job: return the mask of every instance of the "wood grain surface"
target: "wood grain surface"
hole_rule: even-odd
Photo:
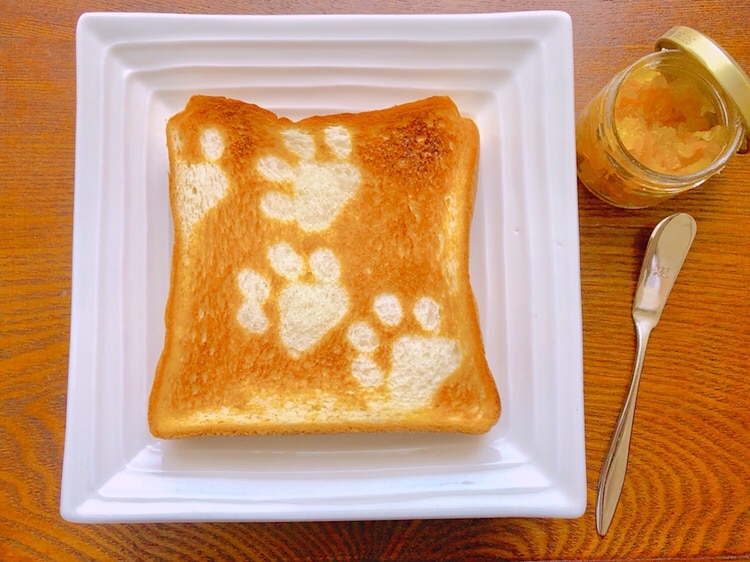
[[[364,3],[357,1],[100,1],[22,2],[0,0],[0,129],[4,138],[0,158],[0,465],[0,560],[296,560],[697,559],[733,559],[750,557],[750,178],[750,155],[735,157],[725,171],[701,188],[650,210],[624,211],[607,206],[579,187],[588,491],[588,512],[578,520],[488,519],[260,524],[162,524],[76,525],[62,521],[58,511],[65,418],[70,305],[75,113],[75,25],[85,11],[136,11],[240,13],[471,12],[558,9],[571,13],[574,24],[576,110],[580,108],[613,73],[649,51],[656,37],[674,25],[691,25],[721,42],[747,70],[750,66],[750,4],[745,0],[722,1],[644,0],[533,1],[423,0]],[[628,476],[611,530],[604,539],[596,534],[593,509],[598,473],[630,376],[635,345],[629,307],[649,231],[662,218],[677,210],[693,214],[699,231],[661,321],[651,337],[638,403]]]

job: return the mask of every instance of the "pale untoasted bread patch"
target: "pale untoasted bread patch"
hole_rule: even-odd
[[[222,156],[224,148],[224,141],[220,132],[212,128],[202,130],[199,143],[207,161],[196,163],[184,161],[180,152],[181,142],[178,132],[172,131],[172,143],[176,148],[173,163],[173,180],[175,188],[174,192],[177,198],[176,209],[181,221],[183,234],[188,238],[194,226],[225,194],[229,186],[229,178],[222,168],[217,164],[217,160]]]
[[[347,161],[321,162],[314,159],[316,151],[313,136],[295,129],[288,129],[281,133],[286,147],[301,158],[293,167],[286,161],[275,156],[266,156],[259,159],[257,170],[270,181],[291,184],[291,193],[271,191],[263,195],[260,208],[269,218],[284,221],[296,221],[304,232],[316,232],[326,230],[335,219],[349,200],[353,197],[360,185],[360,171]],[[351,151],[351,141],[349,133],[343,126],[325,128],[324,134],[326,142],[339,159],[347,158]]]

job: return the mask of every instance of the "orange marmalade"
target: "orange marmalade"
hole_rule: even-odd
[[[706,69],[679,51],[663,50],[644,57],[618,75],[592,100],[579,117],[576,128],[578,172],[580,181],[593,193],[610,204],[625,208],[646,207],[699,185],[722,168],[743,140],[743,128],[736,109]]]

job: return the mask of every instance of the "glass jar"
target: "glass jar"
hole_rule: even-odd
[[[750,117],[750,80],[725,52],[720,50],[733,64],[732,74],[723,67],[717,71],[715,60],[706,60],[706,50],[701,51],[690,38],[709,39],[690,28],[674,28],[656,44],[669,47],[647,55],[615,76],[589,103],[578,118],[576,125],[578,178],[594,194],[610,204],[624,208],[641,208],[650,206],[700,185],[723,168],[734,153],[746,146],[747,122]],[[727,85],[727,76],[733,81]]]

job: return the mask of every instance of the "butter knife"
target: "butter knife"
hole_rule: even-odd
[[[596,517],[597,532],[602,536],[606,534],[618,504],[626,473],[636,401],[636,397],[649,336],[653,328],[657,325],[670,292],[690,248],[696,232],[696,222],[689,214],[677,213],[662,220],[654,229],[648,242],[634,299],[632,312],[637,340],[637,347],[634,368],[630,385],[617,424],[601,469],[597,492]]]

